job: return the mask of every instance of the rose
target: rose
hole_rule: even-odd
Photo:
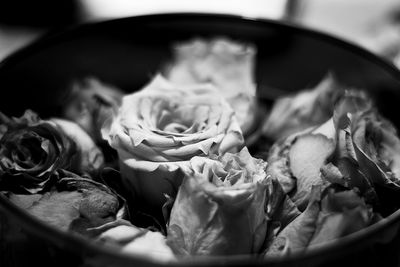
[[[193,255],[226,255],[259,253],[266,237],[267,223],[266,204],[267,200],[267,185],[268,179],[265,172],[266,162],[260,159],[252,158],[246,147],[239,154],[227,153],[219,157],[211,158],[195,157],[190,161],[193,172],[186,175],[180,188],[172,209],[168,229],[167,240],[175,253],[182,256]]]
[[[67,168],[72,166],[73,159],[76,154],[76,145],[67,137],[63,133],[55,124],[49,121],[40,120],[36,114],[28,110],[21,118],[16,118],[10,119],[3,115],[1,117],[1,121],[2,129],[0,133],[0,182],[3,189],[11,189],[31,193],[37,193],[48,187],[53,179],[54,172],[60,168]]]
[[[88,77],[79,81],[74,81],[67,92],[65,99],[65,104],[62,111],[62,116],[67,119],[75,122],[80,126],[96,141],[102,141],[100,130],[105,120],[113,114],[120,105],[123,94],[121,91],[113,86],[106,84],[93,77]]]
[[[216,38],[211,40],[199,39],[191,40],[187,42],[176,44],[174,47],[174,60],[167,67],[165,72],[168,79],[177,84],[186,85],[209,82],[216,86],[234,110],[244,135],[247,135],[253,128],[256,120],[258,108],[255,96],[256,90],[254,75],[256,48],[248,43],[243,43],[225,38]]]
[[[400,141],[395,127],[380,114],[378,112],[370,99],[358,94],[349,94],[346,98],[338,103],[335,108],[334,116],[334,120],[337,133],[337,153],[332,170],[326,169],[328,176],[335,176],[346,183],[342,185],[352,188],[357,188],[366,199],[367,203],[372,204],[380,209],[383,214],[389,214],[397,209],[398,203],[389,199],[396,198],[394,195],[400,190],[400,153],[398,152],[400,148]],[[386,202],[384,206],[381,202]]]
[[[362,114],[354,114],[351,119],[352,144],[354,148],[355,155],[360,167],[360,169],[364,174],[372,183],[387,186],[400,191],[400,141],[395,128],[392,124],[374,111],[370,111]]]
[[[336,190],[330,187],[323,192],[320,185],[315,185],[311,188],[310,195],[310,199],[306,209],[276,235],[266,250],[266,256],[286,256],[290,254],[310,249],[314,246],[320,246],[360,230],[368,226],[380,217],[372,211],[370,206],[366,205],[365,200],[358,195],[355,190]]]
[[[34,113],[28,110],[21,118],[10,119],[3,115],[1,125],[3,129],[0,133],[0,181],[6,188],[18,190],[23,189],[23,191],[30,193],[37,193],[48,187],[55,178],[55,172],[60,169],[67,169],[82,174],[96,174],[103,164],[103,154],[88,135],[88,134],[75,123],[61,119],[42,120]]]
[[[243,137],[233,111],[215,88],[209,85],[198,85],[191,87],[181,87],[173,85],[160,76],[156,76],[154,80],[141,91],[125,96],[122,104],[116,117],[109,121],[102,130],[103,136],[113,148],[117,149],[120,161],[120,168],[125,183],[135,193],[139,200],[143,200],[139,207],[147,212],[151,211],[162,221],[161,207],[166,201],[165,194],[174,197],[183,177],[181,170],[189,168],[189,160],[194,156],[208,156],[212,154],[221,155],[228,151],[235,151],[243,146]]]
[[[289,136],[293,134],[304,130],[308,128],[317,126],[325,122],[332,116],[335,103],[343,93],[343,91],[338,85],[338,83],[332,75],[328,75],[314,88],[307,90],[303,90],[295,94],[278,98],[275,102],[269,115],[266,119],[262,127],[263,135],[275,141]]]
[[[400,190],[400,140],[394,126],[377,112],[373,106],[364,104],[362,109],[354,110],[349,110],[345,108],[337,112],[338,146],[339,158],[336,163],[340,175],[346,178],[350,187],[357,187],[368,202],[378,208],[381,213],[385,215],[390,214],[398,209],[398,204],[396,195]]]

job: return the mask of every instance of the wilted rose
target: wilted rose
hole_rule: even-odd
[[[400,140],[398,136],[397,131],[394,126],[380,115],[373,111],[362,114],[355,114],[351,118],[352,139],[354,148],[355,155],[360,166],[360,169],[364,174],[372,183],[387,186],[400,191]]]
[[[286,256],[294,252],[304,251],[312,248],[316,246],[320,246],[330,242],[340,241],[340,238],[360,230],[368,226],[376,220],[376,214],[374,214],[371,207],[366,204],[364,199],[354,190],[336,190],[329,188],[322,192],[320,184],[312,187],[307,208],[290,223],[278,233],[266,250],[266,256]]]
[[[67,119],[75,122],[80,126],[96,141],[102,141],[101,134],[101,128],[104,122],[115,113],[121,103],[123,93],[117,88],[92,77],[87,77],[85,79],[74,81],[67,91],[67,94],[64,99],[65,105],[63,105],[62,116]]]
[[[166,200],[164,193],[174,197],[181,182],[183,175],[180,170],[190,167],[189,160],[195,156],[207,156],[211,154],[221,155],[229,151],[236,151],[243,146],[243,137],[233,111],[215,88],[209,85],[198,85],[191,87],[181,87],[173,85],[158,75],[152,82],[141,91],[125,96],[117,116],[108,122],[102,130],[104,137],[112,147],[118,150],[121,172],[125,182],[144,202],[142,208],[154,211],[161,216],[161,208]]]
[[[168,229],[167,239],[174,252],[181,256],[196,255],[227,255],[259,253],[264,242],[267,230],[267,218],[266,207],[267,197],[266,192],[268,179],[265,172],[266,163],[259,159],[252,158],[245,147],[240,153],[235,154],[227,153],[220,157],[211,159],[202,157],[195,157],[190,161],[193,172],[187,174],[180,188],[172,209]]]
[[[366,98],[361,95],[353,94],[345,99],[346,101],[340,101],[335,109],[334,117],[335,125],[337,132],[338,142],[337,151],[337,158],[334,163],[337,167],[336,171],[337,175],[345,178],[349,187],[357,187],[369,203],[380,206],[380,210],[387,214],[396,210],[396,206],[395,202],[391,201],[384,205],[379,204],[381,198],[386,199],[390,198],[390,195],[400,190],[400,141],[395,127],[378,112],[370,99]]]
[[[350,180],[356,181],[355,177],[357,169],[349,176],[343,175],[339,170],[343,165],[351,162],[343,162],[342,157],[352,158],[355,153],[352,145],[348,114],[356,113],[360,110],[368,109],[372,107],[370,99],[364,92],[354,90],[350,90],[345,92],[335,105],[332,118],[329,119],[324,123],[293,134],[275,143],[269,152],[267,172],[281,183],[283,189],[302,211],[306,208],[311,187],[318,184],[326,186],[333,182],[348,187],[355,187],[350,185]],[[346,170],[348,173],[350,166],[346,166]]]
[[[1,116],[2,130],[0,133],[0,179],[3,189],[11,189],[31,193],[36,193],[45,189],[52,180],[54,172],[60,168],[69,168],[73,166],[76,153],[76,144],[70,139],[59,129],[55,123],[41,120],[36,114],[30,111],[26,111],[22,117],[10,119],[3,115]]]
[[[316,87],[308,90],[303,90],[297,93],[279,98],[275,102],[269,115],[266,119],[262,128],[263,135],[275,141],[276,140],[287,137],[292,134],[302,131],[308,128],[317,126],[323,123],[332,117],[335,103],[344,92],[332,75],[329,75],[322,80]]]
[[[355,187],[359,190],[369,203],[375,206],[382,214],[386,215],[390,214],[398,209],[397,194],[400,190],[400,140],[394,126],[379,114],[373,106],[363,104],[362,109],[354,110],[348,110],[344,108],[336,114],[337,119],[338,139],[338,159],[335,163],[340,174],[348,180],[349,187]]]

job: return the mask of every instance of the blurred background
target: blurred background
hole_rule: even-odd
[[[264,18],[288,21],[321,31],[326,32],[362,46],[393,62],[400,67],[400,0],[394,0],[245,0],[206,0],[198,1],[176,0],[149,0],[143,1],[121,0],[39,0],[35,1],[17,0],[0,1],[0,61],[16,50],[49,33],[56,32],[81,23],[97,21],[129,16],[157,13],[185,12],[224,13],[256,18]]]

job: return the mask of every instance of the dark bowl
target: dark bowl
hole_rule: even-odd
[[[34,109],[43,117],[59,114],[62,106],[61,96],[72,79],[89,76],[95,76],[126,91],[134,91],[146,84],[171,56],[171,46],[174,42],[188,40],[195,37],[227,36],[233,39],[254,43],[258,51],[256,59],[256,78],[259,98],[268,103],[279,95],[315,85],[329,72],[334,73],[340,82],[349,86],[365,89],[373,95],[381,112],[399,128],[400,118],[396,111],[400,98],[400,71],[389,63],[371,53],[351,44],[321,33],[280,22],[223,15],[188,14],[166,14],[126,18],[110,21],[83,25],[58,34],[52,34],[7,58],[0,64],[0,110],[9,115],[20,116],[26,108]],[[187,259],[177,263],[161,264],[139,257],[123,255],[117,251],[106,249],[80,238],[48,227],[15,206],[0,193],[0,266],[163,266],[355,266],[400,266],[400,210],[374,225],[337,241],[301,254],[295,254],[285,258],[256,259],[243,256]]]

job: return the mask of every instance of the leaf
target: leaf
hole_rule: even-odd
[[[42,196],[42,194],[27,194],[29,195],[24,194],[20,194],[8,193],[7,196],[10,201],[19,207],[23,209],[26,209],[30,207],[34,203],[39,200]]]
[[[53,190],[43,195],[40,199],[26,210],[44,222],[63,231],[70,231],[84,235],[91,235],[87,228],[92,228],[115,220],[121,204],[119,201],[118,196],[105,186],[86,178],[78,178],[74,176],[61,178]],[[67,172],[62,175],[68,175]]]
[[[40,199],[27,209],[28,212],[36,217],[45,223],[63,231],[69,231],[72,221],[79,219],[80,215],[79,210],[79,202],[81,198],[81,194],[78,192],[50,192],[44,194],[42,198]]]

